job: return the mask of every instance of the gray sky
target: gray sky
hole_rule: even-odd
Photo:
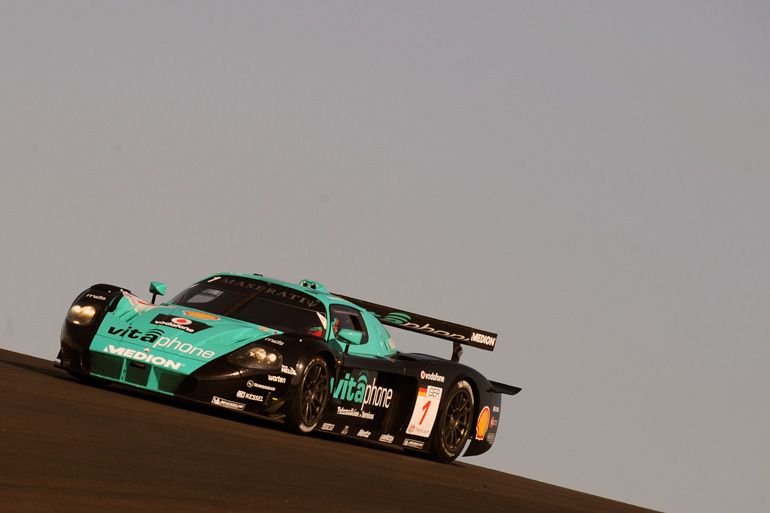
[[[671,513],[761,512],[770,504],[770,411],[768,404],[770,349],[770,144],[770,5],[765,2],[170,2],[0,2],[0,224],[2,235],[0,347],[53,360],[62,318],[75,295],[94,282],[111,282],[144,295],[150,280],[167,281],[170,295],[207,274],[223,271],[257,272],[294,282],[311,277],[337,292],[500,333],[495,353],[467,349],[462,359],[493,379],[525,388],[519,396],[504,398],[500,432],[491,453],[464,461]],[[452,348],[442,341],[393,331],[397,347],[448,356]]]

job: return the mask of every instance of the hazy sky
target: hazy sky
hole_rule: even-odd
[[[491,453],[463,461],[670,513],[764,512],[770,502],[770,372],[770,4],[764,1],[526,2],[40,2],[0,1],[0,227],[2,231],[0,347],[45,358],[56,357],[60,324],[73,297],[94,282],[109,282],[145,295],[150,279],[168,282],[170,295],[208,274],[224,271],[257,272],[289,281],[312,278],[336,292],[500,333],[495,353],[467,348],[462,359],[493,379],[523,387],[521,395],[504,398],[500,431]],[[451,344],[391,330],[399,348],[450,356]]]

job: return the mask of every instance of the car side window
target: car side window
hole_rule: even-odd
[[[358,310],[342,305],[331,305],[330,309],[332,333],[336,339],[340,329],[347,329],[362,332],[363,334],[362,344],[368,343],[368,333],[361,314]]]

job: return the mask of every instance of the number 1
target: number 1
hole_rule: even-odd
[[[424,412],[422,417],[419,423],[421,426],[426,416],[430,406],[431,402],[430,399],[422,408]]]

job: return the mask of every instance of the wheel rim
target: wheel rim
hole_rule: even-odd
[[[444,426],[442,440],[445,447],[448,452],[453,453],[460,449],[462,444],[464,443],[471,427],[472,419],[472,402],[470,394],[462,388],[450,401],[447,408],[444,420]]]
[[[315,362],[308,367],[302,387],[302,395],[301,410],[302,420],[304,424],[310,426],[316,423],[322,414],[329,394],[327,374],[325,367],[321,363]]]

